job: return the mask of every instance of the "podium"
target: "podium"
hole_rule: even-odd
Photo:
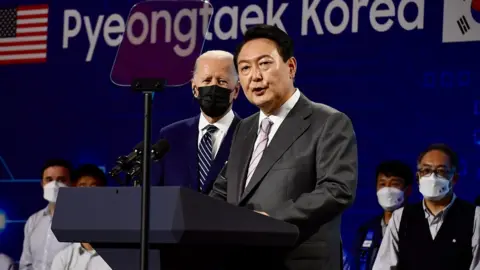
[[[178,187],[151,187],[151,212],[149,243],[149,270],[189,269],[253,269],[261,264],[267,267],[280,264],[286,252],[294,246],[298,237],[298,227],[254,212],[248,209],[232,205],[186,188]],[[60,188],[52,224],[52,231],[60,242],[86,242],[91,244],[102,258],[115,270],[137,270],[140,264],[141,187],[94,187],[90,188]]]

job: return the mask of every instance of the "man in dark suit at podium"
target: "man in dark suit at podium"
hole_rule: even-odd
[[[239,122],[233,138],[231,152],[226,166],[217,179],[210,195],[236,205],[249,208],[261,214],[296,225],[300,233],[297,246],[284,257],[282,265],[288,269],[302,270],[341,269],[342,261],[342,252],[340,230],[342,212],[354,202],[357,183],[357,143],[351,120],[342,112],[323,104],[312,102],[293,85],[298,63],[293,56],[293,41],[287,34],[275,26],[259,25],[248,30],[235,55],[235,63],[238,70],[241,85],[248,100],[261,111]]]
[[[160,138],[168,141],[171,148],[161,161],[159,172],[160,176],[158,185],[187,187],[208,194],[213,186],[213,182],[228,158],[232,137],[236,126],[240,119],[232,110],[232,102],[237,98],[240,88],[232,54],[224,51],[208,51],[201,55],[196,62],[192,84],[193,94],[199,103],[201,111],[200,115],[174,123],[163,128],[160,132]]]

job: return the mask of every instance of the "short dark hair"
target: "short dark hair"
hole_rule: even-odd
[[[239,53],[245,44],[251,40],[263,38],[268,39],[276,43],[278,52],[282,58],[284,62],[293,57],[294,51],[294,46],[292,38],[285,32],[276,26],[269,25],[265,24],[260,24],[252,27],[247,30],[244,35],[243,40],[237,47],[235,52],[234,57],[235,68],[238,70],[237,62]]]
[[[93,164],[84,164],[76,169],[74,173],[74,176],[73,183],[77,183],[80,178],[88,176],[93,178],[98,181],[99,186],[106,186],[107,184],[107,178],[104,172],[97,166]]]
[[[459,160],[457,155],[448,145],[441,143],[437,143],[435,144],[431,144],[431,145],[427,147],[427,149],[422,152],[421,153],[418,157],[417,161],[417,165],[419,165],[424,156],[428,153],[435,150],[440,151],[447,155],[449,158],[450,163],[453,168],[457,171],[459,170]]]
[[[414,177],[414,173],[412,169],[405,163],[401,161],[397,160],[388,160],[390,161],[385,161],[379,164],[376,169],[376,178],[378,182],[378,177],[381,173],[388,177],[399,177],[403,179],[404,179],[404,183],[405,187],[410,186],[413,182]]]
[[[72,164],[68,161],[64,159],[56,158],[52,159],[50,159],[46,161],[42,168],[41,173],[41,177],[43,180],[43,175],[46,169],[50,168],[51,167],[56,167],[56,166],[65,168],[69,171],[69,175],[70,177],[72,176],[73,168]]]

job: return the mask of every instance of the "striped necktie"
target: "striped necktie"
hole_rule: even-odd
[[[268,136],[273,122],[267,117],[262,120],[260,128],[260,132],[257,139],[258,143],[251,157],[250,164],[249,164],[247,177],[245,187],[246,188],[254,172],[260,161],[264,151],[266,148],[268,144]]]
[[[212,150],[213,142],[212,137],[214,133],[219,129],[213,125],[209,125],[205,128],[207,129],[206,133],[202,137],[198,151],[198,161],[199,159],[198,167],[200,186],[200,190],[203,191],[206,183],[207,178],[213,159],[213,155]]]

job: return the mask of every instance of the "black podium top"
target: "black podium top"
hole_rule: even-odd
[[[298,230],[296,226],[261,215],[245,208],[241,208],[209,197],[205,195],[186,188],[178,187],[151,187],[151,211],[150,234],[149,240],[151,244],[187,244],[232,245],[262,247],[290,247],[294,245],[298,236]],[[89,188],[61,188],[59,194],[52,225],[52,230],[59,241],[64,242],[75,242],[133,244],[140,242],[141,194],[141,187],[91,187]]]

